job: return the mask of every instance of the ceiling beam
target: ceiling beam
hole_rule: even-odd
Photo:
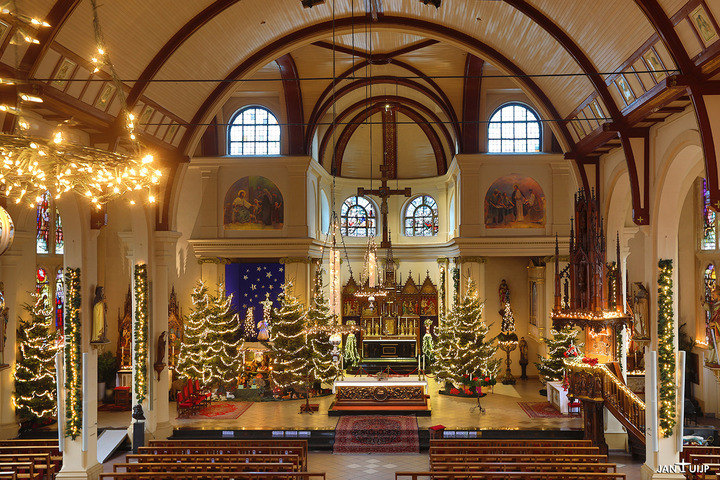
[[[19,65],[19,70],[27,74],[28,77],[32,76],[35,72],[42,58],[66,21],[70,16],[81,0],[57,0],[45,18],[50,25],[50,27],[43,29],[39,29],[37,37],[39,43],[29,45]]]
[[[454,156],[455,152],[454,145],[454,141],[447,127],[435,113],[429,108],[423,104],[415,100],[404,97],[392,95],[385,95],[381,96],[376,96],[361,100],[350,106],[338,114],[334,121],[325,132],[321,141],[318,153],[318,162],[324,163],[327,148],[330,142],[335,140],[335,131],[338,125],[342,124],[346,117],[360,108],[376,103],[387,103],[407,105],[416,111],[420,112],[428,118],[433,126],[442,133],[445,139],[450,156]]]
[[[303,104],[299,74],[295,62],[289,53],[279,57],[276,61],[281,74],[286,110],[286,121],[287,125],[286,130],[288,134],[288,155],[303,155],[307,153],[305,148],[304,137],[304,121]]]
[[[480,153],[480,127],[479,123],[480,117],[481,90],[482,82],[482,75],[484,64],[483,60],[471,54],[467,54],[465,65],[464,76],[462,104],[462,122],[460,148],[462,153]]]

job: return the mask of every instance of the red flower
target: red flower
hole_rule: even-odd
[[[489,377],[485,377],[485,382],[489,382],[490,380],[490,378]]]
[[[456,388],[452,388],[450,391],[451,394],[456,395],[460,393],[460,391]]]
[[[474,381],[478,381],[478,377],[474,377],[473,380]]]

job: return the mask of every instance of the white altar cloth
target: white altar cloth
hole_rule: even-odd
[[[386,379],[380,380],[375,377],[369,376],[364,377],[354,377],[343,380],[334,381],[332,392],[336,393],[336,387],[364,387],[387,386],[420,386],[424,387],[424,391],[428,392],[428,383],[424,380],[420,380],[418,376],[396,377],[390,377]]]

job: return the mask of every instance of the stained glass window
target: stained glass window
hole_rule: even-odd
[[[713,264],[709,264],[705,269],[703,278],[704,288],[704,298],[706,306],[712,306],[713,302],[712,295],[716,285],[716,272]],[[712,346],[710,335],[710,323],[713,313],[711,308],[706,308],[706,343]]]
[[[404,219],[405,236],[433,236],[438,234],[438,212],[437,205],[434,199],[427,195],[422,195],[413,199],[406,208]]]
[[[260,107],[247,107],[237,112],[230,122],[229,133],[229,155],[236,155],[251,156],[258,155],[280,155],[280,128],[276,117],[267,109]]]
[[[55,325],[57,330],[62,330],[63,326],[65,295],[65,290],[62,266],[57,272],[55,286]]]
[[[541,130],[539,116],[527,106],[519,103],[511,103],[504,105],[497,109],[491,117],[488,127],[488,151],[492,153],[532,153],[539,152],[541,147]]]
[[[56,208],[55,213],[55,253],[60,255],[64,254],[64,241],[63,234],[61,217],[59,212]]]
[[[345,236],[361,237],[376,236],[376,212],[375,207],[370,200],[363,197],[354,196],[346,199],[341,208],[341,234]]]
[[[49,192],[45,192],[38,203],[36,214],[37,239],[36,246],[36,252],[39,254],[50,254],[50,232],[51,228],[50,221],[50,196]]]
[[[36,291],[42,303],[45,310],[49,309],[51,305],[50,302],[50,286],[49,281],[46,270],[42,268],[37,268],[36,273]]]
[[[706,180],[703,178],[703,236],[701,242],[701,250],[713,250],[716,248],[717,240],[716,213],[710,208],[710,194],[708,189]]]

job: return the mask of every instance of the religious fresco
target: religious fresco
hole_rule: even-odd
[[[546,199],[540,186],[534,179],[517,174],[511,174],[499,178],[491,185],[486,194],[484,203],[485,221],[486,228],[543,228],[545,224]]]
[[[248,176],[240,179],[232,185],[225,196],[224,205],[224,228],[231,230],[254,230],[279,229],[283,228],[284,210],[283,197],[277,186],[267,178],[260,176]]]

